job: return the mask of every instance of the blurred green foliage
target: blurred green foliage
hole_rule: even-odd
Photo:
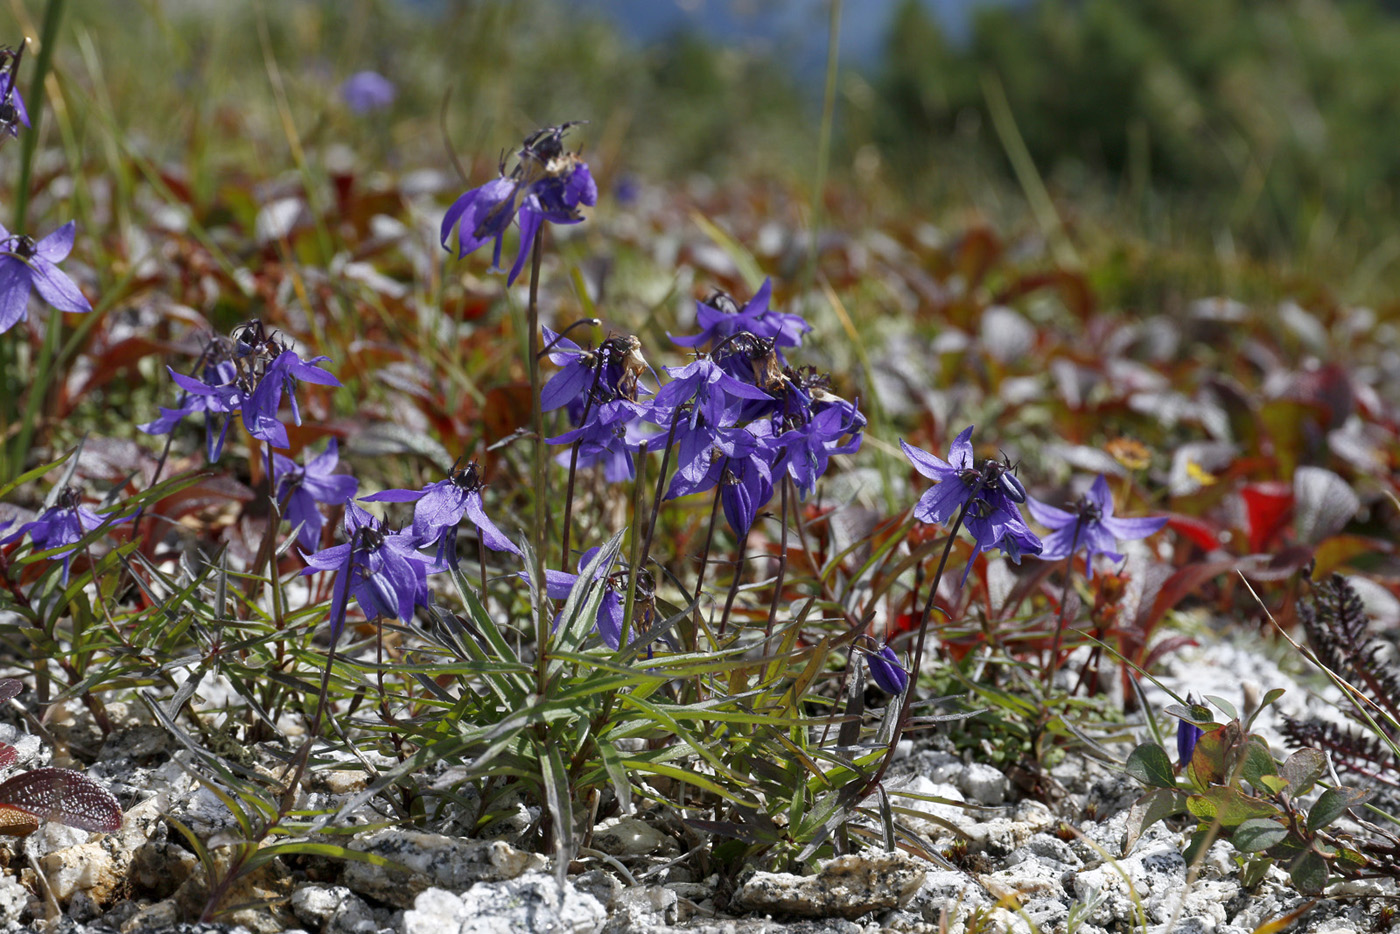
[[[882,110],[868,116],[868,133],[913,188],[933,174],[984,171],[1010,178],[1002,143],[992,129],[985,92],[988,75],[1000,80],[1025,144],[1056,195],[1080,210],[1106,205],[1149,235],[1228,236],[1240,247],[1262,256],[1337,257],[1337,247],[1358,259],[1374,248],[1394,257],[1396,207],[1400,200],[1400,128],[1393,119],[1394,89],[1400,82],[1400,18],[1375,3],[1304,0],[1042,0],[1030,6],[980,10],[967,43],[951,43],[916,0],[908,0],[899,11],[875,86]]]

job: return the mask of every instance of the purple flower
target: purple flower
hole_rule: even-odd
[[[336,572],[329,618],[332,640],[337,639],[344,627],[349,596],[353,596],[368,618],[395,618],[411,623],[415,606],[428,606],[427,574],[442,569],[430,559],[418,552],[416,538],[409,532],[387,532],[373,516],[351,502],[346,505],[346,530],[352,535],[349,542],[303,556],[308,565],[303,574],[325,571]]]
[[[901,439],[901,447],[916,471],[938,483],[922,495],[914,510],[914,516],[922,522],[944,524],[958,515],[963,516],[963,523],[976,542],[976,554],[1000,547],[1015,563],[1024,554],[1040,555],[1043,545],[1025,523],[1018,504],[1026,499],[1024,490],[1007,465],[990,459],[976,465],[970,438],[973,428],[969,425],[952,443],[948,462],[909,445]],[[961,579],[964,583],[971,566],[970,561]]]
[[[314,364],[329,358],[322,356],[303,361],[277,337],[266,333],[261,323],[255,320],[238,327],[230,338],[215,336],[206,347],[196,368],[201,378],[170,372],[173,380],[182,390],[181,400],[173,409],[162,408],[160,418],[139,427],[149,434],[164,434],[172,430],[185,416],[201,410],[206,413],[206,443],[209,460],[218,460],[227,428],[227,415],[239,412],[250,435],[281,449],[290,445],[286,430],[277,415],[284,394],[289,397],[294,424],[302,423],[295,389],[301,381],[339,387],[337,378]],[[221,423],[217,440],[212,429],[216,423]]]
[[[277,416],[284,392],[289,400],[294,424],[301,425],[301,418],[295,390],[300,381],[329,386],[341,386],[337,378],[314,364],[330,358],[322,355],[303,362],[294,351],[281,348],[266,366],[262,376],[252,392],[244,397],[242,407],[244,425],[252,436],[279,448],[289,447],[289,441],[285,427]]]
[[[633,456],[644,439],[638,421],[644,410],[641,405],[624,399],[619,399],[593,407],[584,425],[547,440],[549,444],[564,445],[579,444],[578,466],[584,467],[602,464],[606,480],[611,483],[634,479],[636,471]],[[556,461],[567,468],[571,459],[571,453],[566,451],[558,455]]]
[[[759,511],[771,500],[774,490],[774,461],[778,455],[773,446],[771,420],[759,420],[746,427],[709,429],[701,419],[700,429],[685,436],[679,446],[678,468],[668,488],[666,499],[702,492],[718,487],[722,507],[729,526],[739,536],[747,535]]]
[[[679,368],[666,367],[672,380],[659,390],[652,402],[650,418],[667,421],[680,414],[684,406],[693,402],[687,420],[691,429],[697,428],[701,419],[713,426],[734,425],[744,400],[763,400],[772,403],[773,397],[756,386],[742,381],[727,373],[710,356],[702,356],[686,366]]]
[[[865,651],[864,655],[870,675],[877,685],[887,693],[897,695],[902,694],[909,684],[909,673],[903,666],[893,648],[887,644],[877,652]]]
[[[396,95],[395,86],[384,76],[372,70],[366,70],[355,73],[341,85],[341,94],[350,110],[356,114],[363,115],[379,109],[385,108],[392,104]]]
[[[277,499],[282,504],[285,517],[294,528],[299,527],[297,539],[303,549],[314,549],[319,542],[324,520],[316,503],[339,504],[353,498],[358,488],[358,482],[354,477],[334,472],[338,462],[338,442],[332,437],[324,452],[310,460],[302,467],[287,457],[274,453],[273,466]]]
[[[17,138],[20,126],[30,128],[30,121],[16,81],[17,72],[25,47],[23,43],[17,52],[8,48],[0,49],[0,141],[7,137]]]
[[[597,563],[590,578],[582,577],[601,550],[596,547],[583,552],[578,563],[579,574],[550,570],[546,570],[546,595],[553,600],[565,600],[578,591],[582,600],[581,581],[592,581],[605,588],[598,607],[594,629],[608,647],[615,650],[620,647],[626,595],[630,574],[626,567],[619,565],[619,569],[614,571],[615,558]],[[640,630],[644,632],[650,625],[654,612],[654,590],[649,573],[644,570],[637,575],[637,598],[634,604],[635,624],[629,632],[629,644],[635,642]],[[555,619],[555,628],[562,621],[561,617]]]
[[[27,318],[27,307],[31,286],[49,304],[61,311],[79,313],[92,311],[91,305],[72,280],[54,265],[70,255],[74,240],[75,223],[71,221],[37,242],[24,235],[12,235],[0,224],[0,334]]]
[[[769,308],[772,286],[770,277],[749,302],[741,309],[731,297],[718,291],[705,301],[697,302],[697,325],[703,330],[697,335],[677,337],[671,336],[672,341],[680,346],[695,347],[710,342],[718,343],[735,334],[745,332],[772,341],[776,348],[800,346],[803,335],[811,330],[811,326],[800,315],[775,311]]]
[[[1038,557],[1048,561],[1062,559],[1081,549],[1086,551],[1087,574],[1092,578],[1094,556],[1100,553],[1116,563],[1124,557],[1115,551],[1118,540],[1139,540],[1160,530],[1167,522],[1167,517],[1118,518],[1113,515],[1113,503],[1107,481],[1103,475],[1099,475],[1084,496],[1068,511],[1050,506],[1032,497],[1027,498],[1028,507],[1036,521],[1052,531],[1044,540],[1044,548]]]
[[[459,259],[494,240],[493,268],[499,268],[504,236],[512,221],[518,219],[521,242],[518,254],[508,276],[508,285],[513,283],[523,268],[532,248],[534,235],[544,221],[560,224],[574,224],[584,220],[579,206],[596,204],[597,188],[587,166],[576,154],[563,152],[562,137],[575,123],[568,123],[555,127],[544,128],[526,139],[517,154],[517,164],[508,176],[501,165],[501,177],[465,193],[448,210],[441,226],[441,242],[446,249],[453,230],[458,229]]]
[[[826,471],[831,455],[853,453],[859,449],[866,420],[856,405],[827,393],[818,396],[804,422],[782,433],[774,443],[783,451],[774,466],[775,471],[788,470],[803,500],[815,489],[816,481]]]
[[[16,541],[27,533],[35,550],[44,551],[66,545],[75,545],[89,533],[108,523],[108,519],[93,512],[82,505],[81,493],[69,486],[62,491],[55,506],[46,509],[33,520],[24,524],[5,538],[0,540],[0,546]],[[76,547],[52,555],[63,559],[62,584],[67,586],[71,559]],[[129,516],[110,524],[118,524],[128,521]]]
[[[419,490],[393,489],[363,497],[364,502],[417,502],[414,514],[413,533],[420,546],[435,543],[439,546],[438,560],[441,564],[450,556],[454,555],[457,529],[464,514],[477,529],[483,544],[495,551],[503,551],[520,556],[520,549],[487,517],[482,504],[481,491],[485,485],[481,482],[479,465],[474,460],[463,467],[454,469],[446,479],[430,484]]]
[[[609,337],[595,350],[587,350],[545,326],[543,330],[550,360],[562,368],[541,388],[541,411],[550,411],[566,406],[571,423],[578,424],[592,403],[599,404],[621,399],[636,401],[639,390],[639,377],[651,369],[640,352],[641,342],[633,335]]]
[[[1189,764],[1193,756],[1196,744],[1204,732],[1201,728],[1186,720],[1179,720],[1176,740],[1177,744],[1178,758],[1180,766],[1184,768]]]

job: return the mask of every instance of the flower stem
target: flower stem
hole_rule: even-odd
[[[702,590],[709,557],[712,546],[716,520],[721,500],[718,485],[714,491],[704,547],[700,560],[696,588],[697,599]],[[726,457],[720,465],[720,475],[723,476],[728,466],[728,457]]]
[[[645,500],[644,488],[647,441],[641,441],[638,450],[639,475],[635,485],[632,515],[632,531],[629,549],[629,577],[618,650],[625,651],[629,645],[632,622],[635,605],[637,577],[640,571],[639,559],[641,542],[640,538],[641,518]],[[604,702],[610,703],[611,695]]]
[[[1049,663],[1046,668],[1045,685],[1047,689],[1051,687],[1059,666],[1059,656],[1065,626],[1069,594],[1072,582],[1074,554],[1084,517],[1080,516],[1076,523],[1064,573],[1065,579]]]
[[[569,555],[572,513],[577,467],[582,438],[573,442],[571,447],[562,535],[562,552],[560,568],[567,570],[570,566]],[[593,405],[594,396],[605,365],[601,360],[595,370],[593,380],[585,400],[585,404],[580,420],[580,426],[586,424]]]
[[[549,605],[544,567],[545,523],[548,495],[540,385],[539,349],[540,343],[538,297],[542,251],[543,223],[536,230],[533,241],[527,312],[528,346],[527,359],[531,390],[534,443],[533,474],[535,497],[532,534],[533,543],[533,576],[541,596],[536,611],[537,690],[543,695],[547,676],[547,646]]]
[[[641,556],[641,563],[644,567],[649,558],[660,506],[664,493],[664,486],[669,465],[670,456],[679,419],[679,412],[673,414],[667,437],[661,465],[654,496]]]
[[[768,649],[768,641],[771,637],[775,618],[780,605],[787,563],[788,539],[788,529],[787,518],[789,506],[789,496],[790,476],[781,484],[780,517],[780,549],[778,557],[778,568],[769,612],[765,627],[765,656]]]
[[[888,749],[875,774],[864,787],[863,794],[875,788],[883,778],[897,750],[899,741],[910,720],[919,676],[921,672],[926,636],[934,603],[949,556],[972,499],[968,497],[960,509],[943,550],[935,573],[930,583],[928,595],[921,614],[913,661],[902,701],[898,719]]]

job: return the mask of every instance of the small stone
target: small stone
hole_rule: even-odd
[[[925,875],[924,863],[900,853],[841,856],[825,862],[816,876],[804,877],[786,873],[755,872],[743,882],[732,898],[731,905],[736,910],[815,918],[835,916],[851,920],[873,911],[882,911],[906,905],[919,890]]]
[[[958,788],[962,791],[968,800],[990,806],[1001,805],[1006,799],[1008,780],[1003,772],[990,765],[982,763],[972,763],[965,766],[956,778]]]
[[[295,891],[290,900],[290,906],[298,921],[318,930],[324,927],[345,899],[354,897],[350,890],[344,886],[312,884],[303,886]]]
[[[541,934],[599,934],[607,919],[607,911],[598,900],[567,884],[561,889],[553,874],[533,871],[514,879],[500,882],[475,884],[461,898],[461,906],[465,919],[458,930],[459,934],[513,934],[524,930]],[[425,928],[412,933],[405,924],[404,934],[429,934]],[[451,931],[450,927],[436,930]]]
[[[376,832],[353,842],[352,848],[385,857],[408,869],[408,874],[396,867],[382,867],[359,861],[346,862],[342,882],[355,892],[401,908],[414,907],[416,895],[431,887],[462,892],[478,882],[494,882],[514,878],[527,871],[545,865],[542,857],[516,849],[501,841],[474,841],[396,828]]]
[[[32,897],[29,891],[12,875],[0,875],[0,922],[7,923],[18,923]]]
[[[449,934],[460,929],[465,914],[460,896],[440,888],[428,888],[419,894],[414,902],[414,907],[404,912],[401,927],[402,934]]]
[[[646,822],[634,817],[623,817],[603,823],[593,836],[593,846],[604,853],[619,857],[636,857],[650,855],[661,852],[678,852],[679,848],[674,840]]]
[[[662,925],[674,923],[678,920],[678,897],[674,891],[662,886],[639,886],[623,890],[610,905],[611,912],[606,929],[609,934],[627,932],[644,932],[651,931]]]

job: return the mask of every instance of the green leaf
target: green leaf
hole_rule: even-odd
[[[1208,843],[1214,839],[1210,825],[1203,825],[1196,830],[1183,853],[1183,857],[1188,865],[1196,865]]]
[[[1239,716],[1233,705],[1225,699],[1212,695],[1205,695],[1204,699],[1214,705],[1226,715],[1231,720],[1238,720]]]
[[[1241,736],[1238,724],[1232,722],[1205,733],[1199,739],[1188,767],[1188,775],[1197,788],[1203,791],[1211,785],[1223,782],[1229,774],[1229,756]]]
[[[1321,751],[1311,748],[1304,748],[1295,752],[1284,762],[1280,772],[1281,776],[1288,781],[1287,793],[1295,799],[1307,793],[1326,772],[1326,757]]]
[[[1175,788],[1176,782],[1169,756],[1161,746],[1151,742],[1140,744],[1131,752],[1125,764],[1127,774],[1149,786],[1160,788]]]
[[[1282,696],[1286,693],[1285,689],[1280,688],[1276,688],[1267,692],[1257,708],[1251,713],[1245,724],[1246,729],[1250,728],[1259,714],[1274,703]]]
[[[1306,823],[1307,830],[1314,832],[1327,826],[1344,814],[1348,808],[1361,802],[1364,798],[1369,797],[1370,793],[1362,790],[1339,787],[1324,791],[1308,812]]]
[[[1247,861],[1240,871],[1239,880],[1240,886],[1246,890],[1251,890],[1261,882],[1267,873],[1268,869],[1274,864],[1274,860],[1267,856],[1258,856]]]
[[[1261,737],[1251,737],[1251,742],[1248,743],[1242,768],[1242,776],[1257,790],[1265,790],[1267,786],[1262,782],[1265,776],[1277,775],[1277,764]]]
[[[1192,795],[1187,798],[1187,809],[1195,816],[1202,820],[1218,821],[1223,827],[1237,827],[1249,818],[1270,817],[1280,814],[1278,807],[1268,801],[1247,795],[1238,789],[1227,786],[1213,786],[1201,794]]]
[[[1236,848],[1243,852],[1258,852],[1280,843],[1288,834],[1288,828],[1277,820],[1269,818],[1252,818],[1242,822],[1231,837],[1231,841]]]
[[[1313,850],[1307,850],[1290,866],[1289,874],[1295,886],[1302,893],[1312,895],[1319,894],[1325,889],[1329,876],[1329,871],[1325,860]]]
[[[1142,833],[1155,822],[1186,810],[1185,795],[1173,789],[1165,788],[1154,788],[1133,804],[1128,816],[1124,847],[1125,854],[1131,850]]]
[[[549,738],[540,743],[536,750],[543,753],[539,758],[546,804],[554,826],[555,852],[555,864],[561,888],[566,884],[568,865],[575,854],[574,825],[571,792],[568,773],[565,767],[560,750],[560,743]]]
[[[1285,790],[1289,784],[1287,780],[1278,775],[1262,775],[1260,779],[1262,787],[1271,793],[1277,794]]]

